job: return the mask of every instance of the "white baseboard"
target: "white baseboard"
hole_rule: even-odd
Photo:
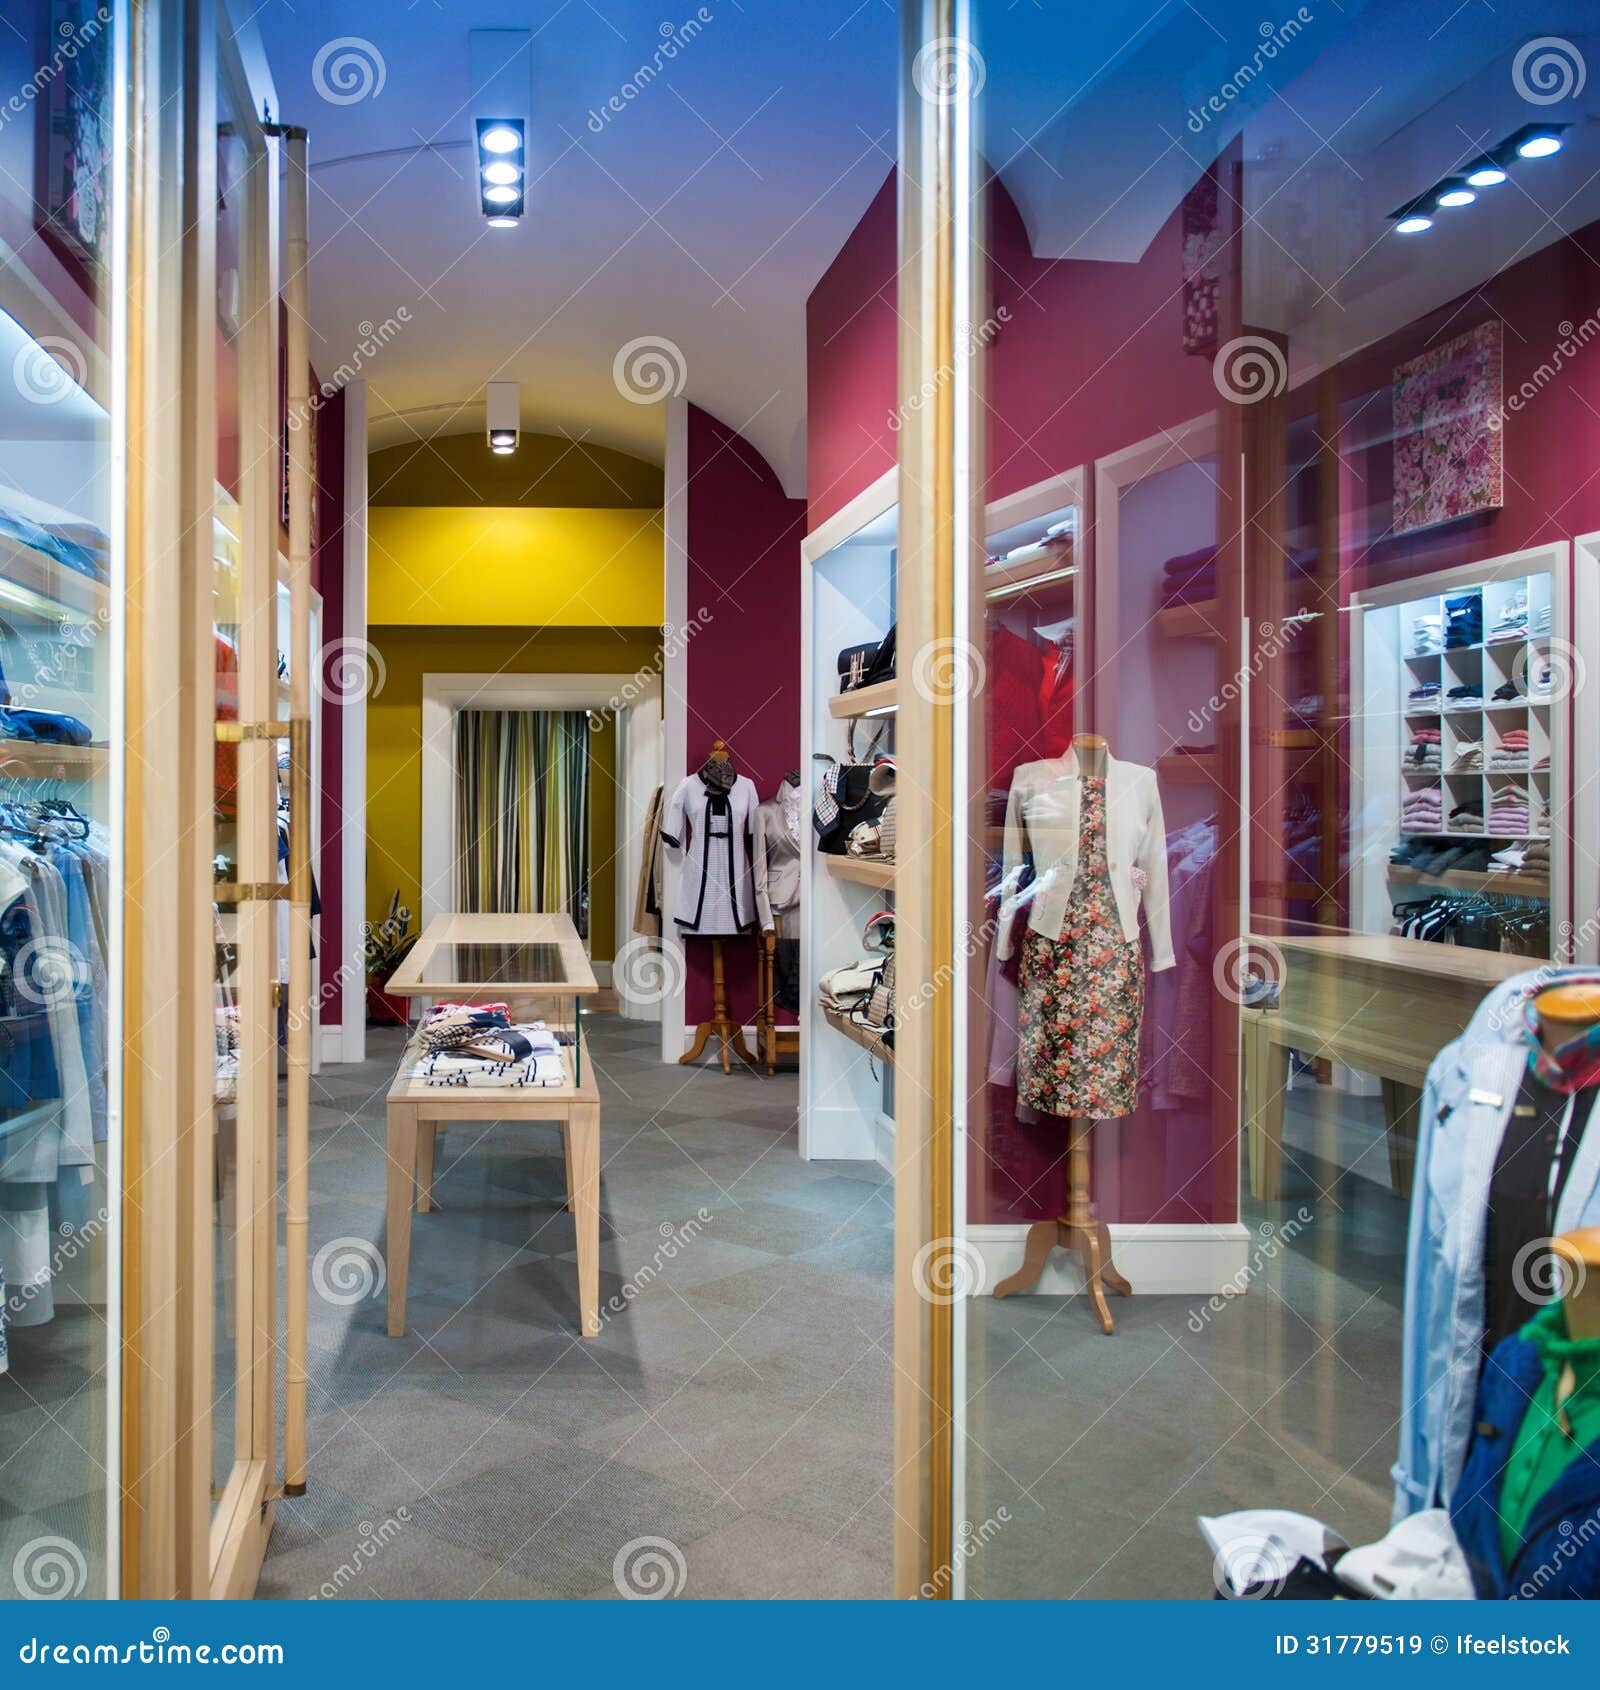
[[[610,989],[613,984],[613,962],[596,960],[591,958],[590,965],[598,986],[602,989]]]
[[[363,1061],[365,1056],[364,1036],[359,1033],[352,1035],[344,1027],[337,1025],[323,1025],[319,1030],[319,1051],[321,1062],[330,1064]]]
[[[892,1117],[880,1110],[877,1114],[874,1125],[874,1159],[892,1176],[894,1172],[894,1145],[895,1125]]]
[[[721,1042],[713,1038],[708,1041],[702,1060],[707,1063],[714,1061],[720,1063]],[[741,1028],[746,1046],[754,1055],[757,1031],[753,1024],[746,1024]],[[686,1052],[693,1044],[698,1024],[690,1024],[683,1027],[683,1048]]]
[[[1243,1223],[1109,1225],[1115,1267],[1129,1280],[1136,1295],[1210,1295],[1222,1291],[1247,1265],[1251,1233]],[[975,1224],[965,1230],[966,1241],[977,1250],[984,1264],[983,1283],[987,1290],[1020,1268],[1028,1227],[1027,1223]],[[1031,1295],[1074,1295],[1082,1292],[1083,1278],[1075,1255],[1055,1250]]]

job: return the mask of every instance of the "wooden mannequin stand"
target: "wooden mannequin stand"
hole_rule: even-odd
[[[700,1060],[710,1038],[717,1037],[721,1042],[721,1064],[724,1074],[731,1074],[730,1051],[753,1067],[758,1066],[757,1059],[744,1044],[741,1025],[730,1018],[727,1007],[722,939],[712,937],[713,979],[713,1017],[696,1025],[692,1047],[679,1058],[680,1066]]]
[[[1085,1289],[1092,1301],[1104,1334],[1113,1335],[1115,1326],[1103,1289],[1107,1285],[1121,1296],[1132,1296],[1131,1284],[1112,1266],[1108,1228],[1094,1217],[1090,1204],[1089,1141],[1093,1123],[1089,1119],[1072,1118],[1068,1154],[1069,1190],[1067,1214],[1055,1220],[1036,1223],[1028,1230],[1023,1263],[1016,1273],[995,1285],[996,1299],[1031,1289],[1038,1282],[1052,1250],[1058,1247],[1075,1251],[1083,1264]]]

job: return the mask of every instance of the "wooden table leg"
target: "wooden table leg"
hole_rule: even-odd
[[[389,1103],[387,1111],[387,1329],[391,1338],[404,1335],[418,1129],[417,1107],[413,1104]]]
[[[430,1213],[435,1207],[433,1195],[436,1155],[437,1123],[420,1123],[418,1127],[417,1150],[417,1196],[416,1207],[418,1213]]]
[[[600,1329],[598,1310],[600,1142],[600,1112],[598,1104],[572,1104],[566,1129],[572,1182],[571,1195],[575,1224],[578,1267],[580,1330],[585,1338],[596,1336]]]
[[[1419,1089],[1394,1080],[1381,1079],[1381,1087],[1384,1109],[1392,1191],[1398,1198],[1409,1199],[1412,1188],[1421,1093]]]
[[[1244,1016],[1244,1042],[1251,1193],[1258,1201],[1280,1201],[1282,1184],[1281,1157],[1285,1115],[1286,1051],[1274,1041],[1263,1015]]]
[[[572,1131],[570,1122],[563,1122],[560,1129],[562,1134],[565,1164],[566,1211],[573,1212],[574,1207],[574,1197],[572,1143]]]

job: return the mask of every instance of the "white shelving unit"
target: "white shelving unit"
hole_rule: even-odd
[[[1563,656],[1571,639],[1567,544],[1559,542],[1353,595],[1352,759],[1355,778],[1351,851],[1355,923],[1368,931],[1388,931],[1392,902],[1418,884],[1549,897],[1554,933],[1570,919],[1569,802],[1574,711],[1584,703],[1564,680]],[[1522,876],[1506,879],[1473,872],[1392,870],[1387,856],[1399,838],[1417,836],[1449,844],[1479,842],[1493,850],[1515,841],[1551,840],[1551,874],[1546,887]],[[1404,802],[1420,790],[1439,794],[1438,825],[1407,824]],[[1422,729],[1436,730],[1440,754],[1436,768],[1417,767],[1412,750]],[[1526,823],[1492,825],[1496,802],[1510,799],[1527,808]],[[1451,639],[1452,609],[1476,609],[1467,639]]]

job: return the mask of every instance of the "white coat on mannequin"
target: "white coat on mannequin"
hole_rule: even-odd
[[[661,836],[668,847],[683,854],[676,923],[682,933],[713,937],[734,936],[750,930],[757,920],[750,851],[752,821],[759,801],[756,787],[750,777],[738,775],[726,795],[710,791],[697,772],[682,780],[672,795],[661,818]]]

